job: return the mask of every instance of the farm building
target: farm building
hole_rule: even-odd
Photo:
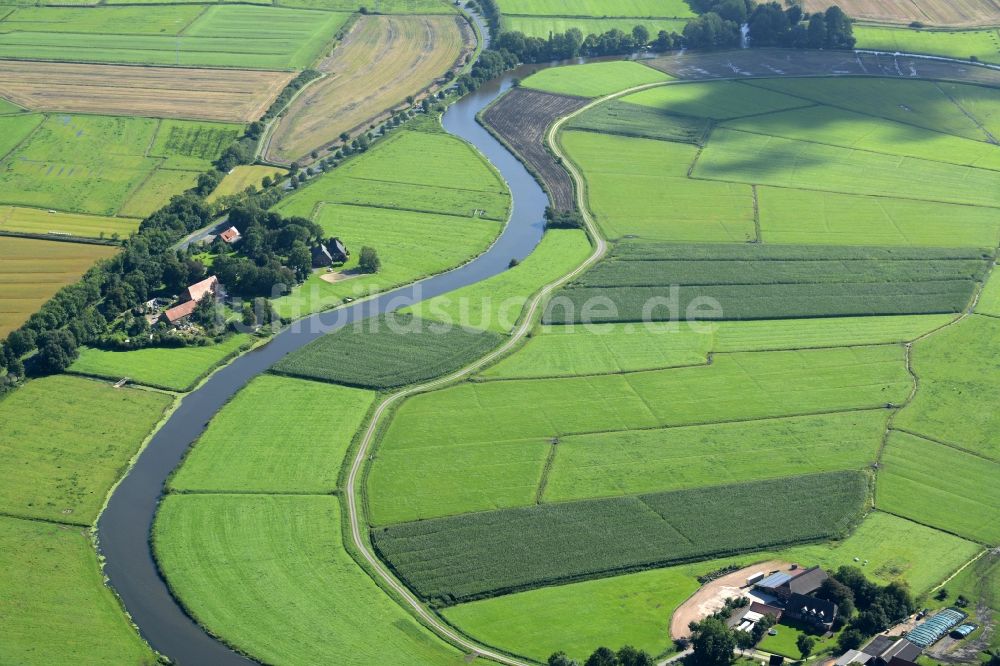
[[[836,617],[838,609],[836,604],[827,600],[812,597],[797,593],[793,593],[786,602],[785,613],[788,617],[829,629],[832,625]]]
[[[234,226],[233,226],[220,233],[219,238],[227,244],[231,245],[240,240],[242,236],[238,229]]]
[[[347,261],[349,257],[349,252],[346,247],[339,238],[333,237],[328,242],[318,244],[312,248],[312,264],[314,268],[328,267],[334,264],[341,264]]]
[[[957,625],[967,617],[965,613],[953,608],[948,608],[939,612],[919,625],[907,634],[907,639],[914,644],[922,648],[929,647],[947,634]]]
[[[755,624],[768,615],[773,616],[776,622],[781,619],[783,612],[781,608],[754,601],[749,606],[736,624],[736,629],[742,631],[750,632]]]
[[[804,570],[797,574],[779,572],[766,577],[755,585],[756,588],[779,599],[786,601],[794,594],[806,596],[811,594],[818,590],[822,584],[828,577],[827,573],[819,567],[814,567]]]
[[[190,316],[195,310],[199,302],[209,296],[216,296],[220,290],[220,284],[216,276],[212,276],[188,287],[181,296],[179,304],[167,310],[161,315],[160,320],[169,324],[175,324]]]
[[[870,666],[907,666],[915,661],[921,655],[921,649],[906,639],[898,637],[879,635],[859,650],[850,650],[842,656],[835,662],[835,666],[847,666],[851,664],[866,664]]]
[[[972,634],[977,628],[977,625],[969,623],[965,623],[955,628],[952,632],[953,636],[960,639],[965,638]]]

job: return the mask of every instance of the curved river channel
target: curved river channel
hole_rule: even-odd
[[[319,337],[358,320],[382,314],[486,279],[507,270],[511,258],[523,259],[534,250],[543,235],[543,214],[549,199],[523,165],[476,121],[476,114],[511,86],[514,79],[526,74],[516,69],[453,104],[443,116],[445,130],[470,142],[496,166],[508,184],[514,201],[511,218],[494,245],[487,252],[462,267],[345,307],[309,317],[280,332],[265,345],[242,356],[210,377],[200,388],[187,395],[150,442],[113,493],[98,523],[99,552],[106,558],[105,572],[143,637],[156,649],[182,666],[245,666],[256,663],[218,642],[193,621],[173,597],[158,570],[150,548],[151,529],[166,480],[204,430],[210,419],[246,384],[288,354]]]

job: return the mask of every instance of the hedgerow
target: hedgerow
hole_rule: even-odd
[[[405,523],[373,530],[373,541],[378,552],[410,586],[425,599],[444,605],[567,581],[833,537],[845,532],[862,510],[867,491],[867,478],[863,472],[835,472],[774,480],[626,497],[540,505]]]

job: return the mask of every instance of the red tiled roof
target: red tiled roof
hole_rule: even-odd
[[[169,309],[164,312],[163,315],[169,323],[174,323],[192,314],[198,305],[198,301],[191,300]]]
[[[231,243],[240,238],[241,234],[236,227],[231,227],[224,231],[219,235],[222,240],[227,243]]]
[[[208,278],[188,287],[185,293],[187,297],[190,301],[197,302],[201,300],[206,296],[214,293],[218,284],[218,279],[215,275]]]

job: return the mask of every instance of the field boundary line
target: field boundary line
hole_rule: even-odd
[[[535,504],[542,504],[544,495],[552,469],[554,465],[559,443],[559,437],[553,437],[550,443],[549,448],[536,491],[535,496]]]
[[[982,550],[972,558],[961,566],[939,584],[928,591],[928,594],[935,592],[943,587],[967,568],[975,563],[992,550],[988,547]]]
[[[42,118],[37,125],[19,142],[4,154],[0,154],[0,162],[4,161],[29,142],[40,129],[49,119],[49,115],[46,113],[37,113]],[[29,113],[23,115],[33,115]]]
[[[188,30],[200,19],[204,17],[208,12],[209,8],[213,6],[208,4],[203,6],[201,11],[199,12],[175,34],[175,38],[179,39],[185,36]]]
[[[941,94],[947,98],[986,135],[988,142],[996,145],[1000,143],[994,135],[984,126],[980,120],[964,107],[960,104],[958,100],[942,88],[939,82],[935,82],[935,86]]]
[[[508,341],[485,356],[450,374],[436,380],[404,389],[388,396],[375,408],[368,426],[360,439],[358,448],[349,470],[344,490],[345,494],[352,545],[377,577],[379,583],[386,586],[420,619],[422,623],[444,641],[478,656],[511,666],[528,666],[532,663],[483,646],[441,620],[436,613],[431,612],[391,571],[374,552],[362,533],[361,519],[358,508],[358,479],[366,470],[372,444],[382,425],[383,415],[404,399],[413,395],[443,387],[467,377],[506,354],[520,344],[534,326],[534,321],[542,303],[553,291],[582,273],[606,255],[609,247],[586,205],[582,177],[574,164],[569,161],[556,139],[559,132],[566,122],[599,104],[618,97],[662,84],[659,82],[636,87],[594,100],[576,111],[556,121],[550,128],[546,136],[546,142],[555,155],[560,158],[576,185],[576,196],[586,231],[594,246],[593,252],[575,269],[541,288],[526,304],[520,323],[513,331]]]
[[[33,516],[24,515],[5,511],[0,511],[0,517],[11,519],[48,524],[61,527],[82,528],[80,529],[89,530],[93,527],[93,523],[70,522]]]
[[[761,221],[760,216],[760,209],[757,184],[751,184],[751,188],[753,208],[753,218],[756,236],[755,242],[759,244],[763,242]]]
[[[379,210],[395,211],[457,218],[465,221],[472,220],[481,220],[492,222],[502,223],[504,221],[494,218],[482,216],[460,215],[450,212],[445,212],[433,211],[422,209],[397,207],[391,206],[349,202],[325,201],[320,201],[315,205],[311,214],[313,218],[320,213],[323,207],[332,205],[341,206],[346,206]]]
[[[890,430],[905,434],[942,446],[973,456],[994,464],[1000,465],[1000,461],[992,458],[982,453],[977,452],[946,441],[942,440],[907,429],[893,426]]]
[[[991,549],[989,544],[984,543],[976,538],[967,535],[963,535],[934,525],[917,520],[912,517],[897,513],[878,506],[874,506],[873,510],[913,523],[917,525],[943,533],[986,548],[987,551]]]

